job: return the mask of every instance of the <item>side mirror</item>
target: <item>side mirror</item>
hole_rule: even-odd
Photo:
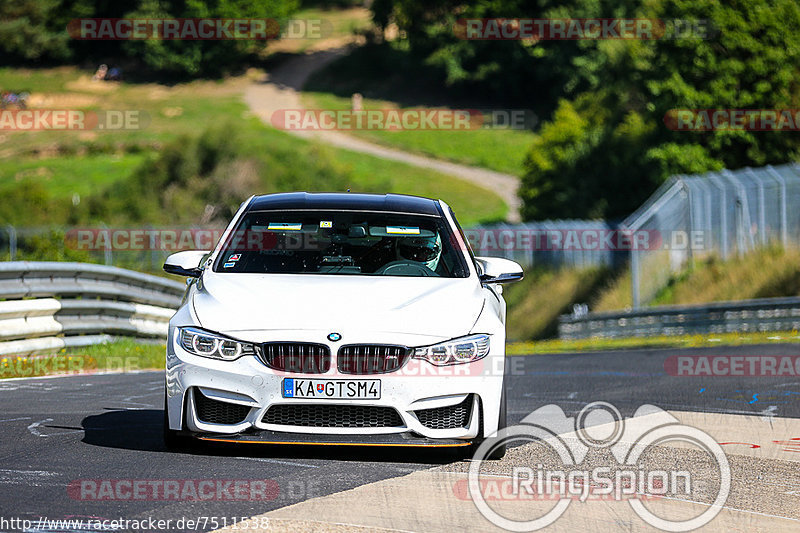
[[[167,258],[163,266],[164,271],[173,274],[190,277],[199,277],[202,273],[201,264],[204,258],[209,252],[205,251],[190,250],[174,253]]]
[[[481,283],[485,284],[498,283],[506,283],[515,282],[523,279],[524,273],[522,267],[517,263],[508,259],[493,257],[477,257],[475,258]]]

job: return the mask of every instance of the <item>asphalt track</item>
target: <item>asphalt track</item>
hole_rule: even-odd
[[[429,450],[391,450],[256,446],[213,446],[180,453],[167,451],[161,443],[163,384],[161,372],[134,373],[0,381],[0,532],[22,531],[18,524],[3,523],[2,519],[30,519],[35,525],[30,531],[54,531],[43,521],[73,517],[139,520],[184,519],[183,528],[172,526],[169,530],[211,530],[237,519],[259,515],[275,516],[271,528],[301,531],[312,526],[319,530],[384,529],[413,530],[447,530],[469,514],[465,502],[439,502],[448,494],[426,494],[425,482],[461,473],[470,465],[449,452]],[[800,448],[793,445],[800,416],[800,376],[766,377],[674,377],[664,370],[668,357],[678,355],[800,355],[800,345],[726,347],[700,350],[635,350],[588,354],[541,355],[509,358],[507,385],[511,425],[537,408],[554,403],[572,416],[591,401],[611,402],[628,418],[644,403],[680,414],[681,421],[700,425],[718,439],[712,429],[732,434],[736,441],[724,448],[730,455],[735,480],[732,496],[737,512],[747,512],[747,530],[800,530],[800,462]],[[71,482],[90,480],[268,480],[278,490],[267,501],[218,501],[91,500],[67,489]],[[597,518],[601,530],[636,530],[635,518],[624,517],[604,504]],[[423,497],[418,518],[392,516],[393,498]],[[459,527],[469,530],[484,531],[492,526],[478,515]],[[498,469],[531,453],[522,448],[511,450]],[[722,516],[716,529],[727,529],[740,518]],[[202,522],[186,528],[185,519],[198,519]],[[768,430],[782,431],[779,441]],[[615,516],[604,520],[602,511]]]

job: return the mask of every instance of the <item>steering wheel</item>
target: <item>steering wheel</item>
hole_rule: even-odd
[[[437,276],[436,272],[425,265],[418,262],[406,260],[398,260],[390,262],[376,270],[375,274],[380,275],[412,276],[425,277]]]

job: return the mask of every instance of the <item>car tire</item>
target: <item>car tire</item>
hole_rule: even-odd
[[[183,435],[177,430],[169,429],[167,395],[165,390],[164,398],[163,421],[163,440],[167,449],[172,450],[179,450],[188,448],[190,446],[191,442],[189,438]]]
[[[499,417],[497,430],[499,431],[507,426],[507,404],[505,388],[504,388],[501,397]],[[505,456],[507,448],[506,444],[504,443],[492,449],[494,450],[485,459],[492,460],[500,460]],[[470,448],[470,457],[472,457],[480,446],[486,439],[482,437],[475,440]],[[483,423],[481,419],[481,435],[483,432]]]

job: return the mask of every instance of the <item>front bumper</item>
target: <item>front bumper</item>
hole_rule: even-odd
[[[473,442],[463,439],[431,439],[416,435],[411,432],[381,435],[349,435],[290,433],[261,430],[241,433],[233,435],[226,435],[202,433],[192,433],[191,436],[207,442],[242,444],[258,444],[279,445],[344,446],[373,447],[458,448],[469,446]]]
[[[186,430],[205,440],[284,443],[325,443],[325,439],[337,444],[373,442],[377,445],[409,445],[413,442],[423,445],[453,440],[452,445],[467,444],[469,440],[490,434],[497,430],[503,381],[504,354],[492,354],[474,363],[437,368],[425,361],[411,359],[402,369],[392,373],[372,375],[346,375],[337,373],[335,354],[331,370],[323,374],[296,374],[271,370],[255,356],[246,356],[233,361],[222,361],[196,356],[187,352],[178,344],[172,327],[167,350],[167,395],[169,428],[175,430]],[[282,379],[286,377],[342,380],[357,379],[380,379],[382,398],[345,400],[282,398]],[[394,410],[398,416],[392,424],[362,425],[356,427],[297,424],[264,422],[266,413],[275,406],[291,406],[283,409],[290,411],[300,406],[309,406],[308,411],[326,411],[335,406],[341,406],[340,412],[357,411],[369,417],[372,412]],[[240,419],[218,423],[198,410],[198,397],[203,402],[241,414]],[[454,412],[458,407],[469,410],[462,424],[434,423],[430,414]]]

